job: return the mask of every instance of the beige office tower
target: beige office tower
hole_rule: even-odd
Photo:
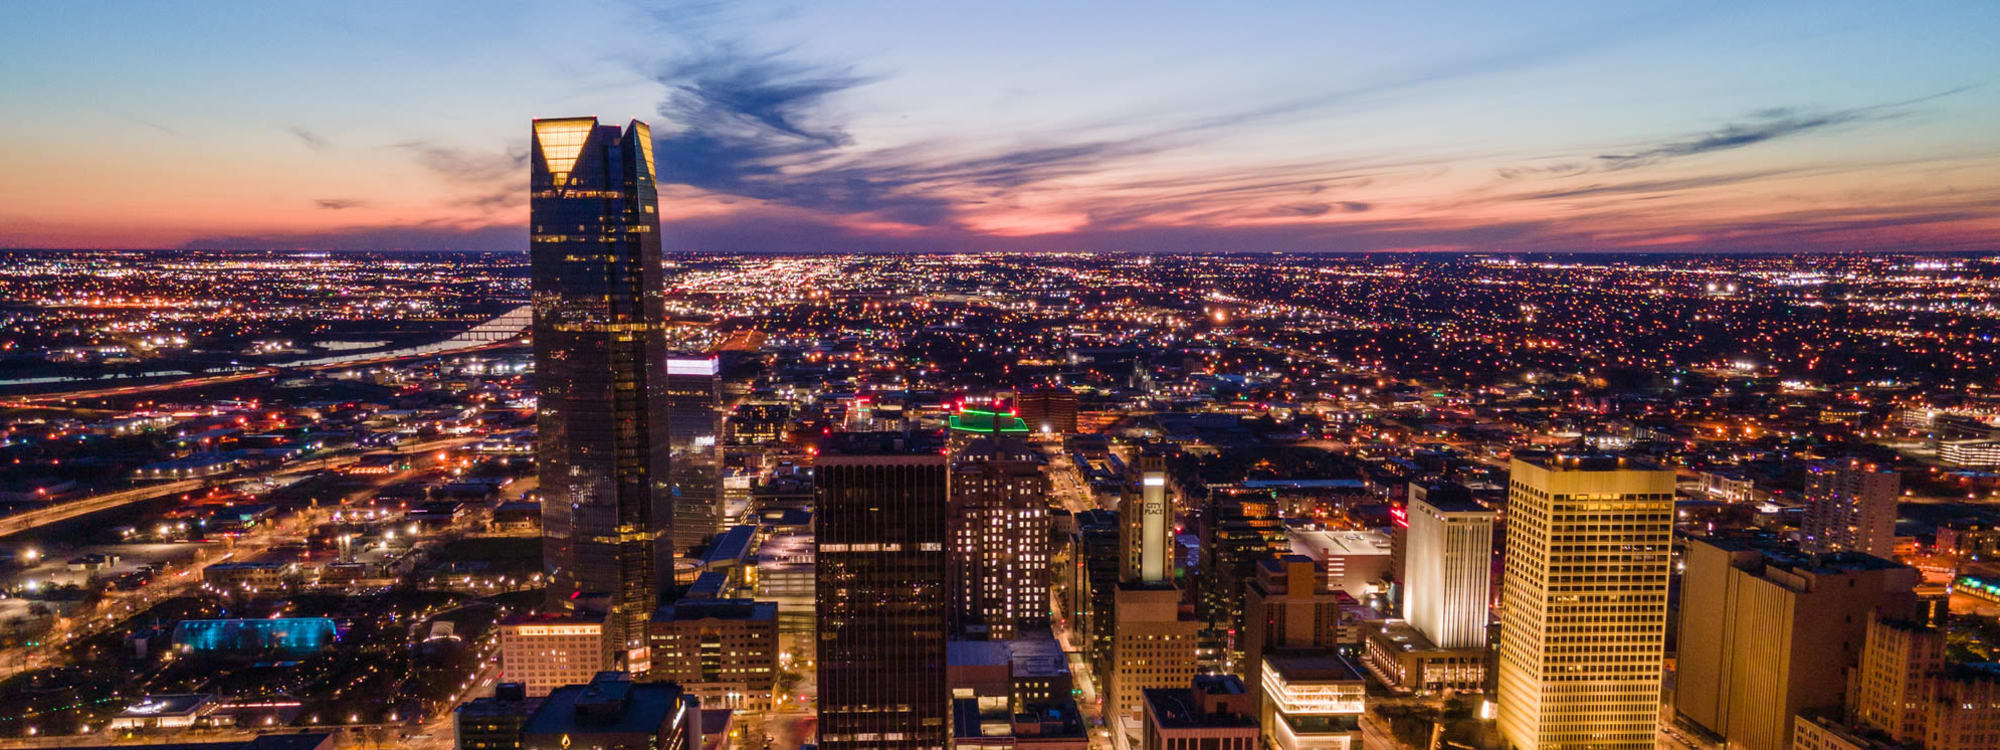
[[[1649,750],[1654,747],[1659,713],[1672,534],[1675,473],[1631,458],[1520,453],[1512,460],[1498,667],[1498,726],[1509,744],[1517,749],[1572,748]]]
[[[1688,539],[1684,546],[1674,701],[1676,712],[1723,737],[1731,749],[1784,750],[1795,737],[1794,716],[1841,707],[1846,673],[1861,657],[1871,615],[1902,617],[1916,611],[1918,570],[1862,553],[1805,554],[1744,536]]]
[[[1421,498],[1412,498],[1408,507],[1407,549],[1404,618],[1439,647],[1447,649],[1482,648],[1487,644],[1494,513],[1469,498],[1437,493]]]
[[[1164,458],[1147,454],[1138,458],[1133,484],[1121,509],[1121,542],[1124,554],[1120,583],[1114,593],[1111,662],[1106,688],[1109,701],[1107,721],[1115,731],[1135,740],[1140,732],[1145,690],[1184,687],[1196,673],[1197,634],[1201,623],[1181,607],[1181,594],[1171,579],[1171,532]]]

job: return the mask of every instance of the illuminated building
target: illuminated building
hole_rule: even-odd
[[[672,580],[671,493],[667,428],[663,286],[652,139],[647,124],[634,120],[625,130],[589,118],[541,119],[533,123],[530,217],[539,482],[544,506],[545,569],[551,606],[566,606],[582,597],[609,597],[605,633],[628,670],[646,671],[645,629],[663,583]]]
[[[1145,690],[1144,696],[1142,749],[1147,750],[1256,750],[1259,740],[1256,707],[1240,679],[1232,675],[1206,675],[1192,678],[1190,688],[1158,688]]]
[[[666,362],[667,429],[671,454],[668,474],[673,498],[672,530],[673,550],[685,557],[722,529],[725,524],[721,477],[722,423],[720,383],[717,361],[714,357],[670,357]]]
[[[1279,750],[1360,750],[1362,743],[1361,717],[1365,709],[1366,679],[1343,659],[1329,655],[1274,655],[1265,658],[1260,666],[1261,680],[1259,722],[1268,745]]]
[[[1260,565],[1291,552],[1285,522],[1277,516],[1273,501],[1265,493],[1212,491],[1197,519],[1201,544],[1200,575],[1189,579],[1198,587],[1197,614],[1214,634],[1240,634],[1227,644],[1222,663],[1227,671],[1238,672],[1245,665],[1254,667],[1257,656],[1247,644],[1248,631],[1257,629],[1246,615],[1246,596],[1252,581],[1261,578]],[[1253,691],[1256,683],[1253,673],[1245,676]],[[1310,560],[1303,560],[1310,570]]]
[[[552,691],[524,724],[521,736],[521,750],[700,750],[703,746],[701,701],[671,683],[635,683],[622,672],[603,672],[593,676],[587,683],[568,685]]]
[[[1846,671],[1860,657],[1871,612],[1900,617],[1914,611],[1919,573],[1912,568],[1860,553],[1803,554],[1780,548],[1764,548],[1747,539],[1697,538],[1686,541],[1683,560],[1674,708],[1682,715],[1726,739],[1730,746],[1758,750],[1784,750],[1793,736],[1792,718],[1804,711],[1836,708],[1842,705]]]
[[[1993,747],[2000,736],[2000,675],[1988,664],[1955,662],[1946,655],[1947,631],[1921,622],[1878,615],[1868,619],[1865,645],[1855,674],[1850,678],[1846,714],[1850,721],[1881,731],[1897,743],[1926,750],[1973,750]]]
[[[1267,655],[1282,651],[1308,651],[1330,653],[1339,645],[1342,618],[1340,593],[1328,586],[1316,563],[1306,556],[1294,554],[1260,560],[1256,565],[1256,576],[1247,587],[1244,622],[1240,635],[1244,660],[1240,669],[1253,689],[1264,682],[1260,671]]]
[[[1512,458],[1498,670],[1498,727],[1515,748],[1585,747],[1651,749],[1657,734],[1673,527],[1674,472],[1635,460],[1607,457],[1523,453]]]
[[[819,729],[822,748],[943,748],[948,740],[950,706],[945,682],[947,613],[951,600],[945,585],[947,569],[948,458],[936,433],[835,433],[824,443],[815,464],[818,499],[815,520],[817,550]]]
[[[2000,584],[1984,577],[1968,575],[1960,575],[1953,583],[1953,592],[1962,593],[1970,597],[1993,603],[2000,604]]]
[[[1170,579],[1172,539],[1167,498],[1167,480],[1163,456],[1141,455],[1134,468],[1133,487],[1126,494],[1121,512],[1121,549],[1124,553],[1122,576],[1113,596],[1113,620],[1106,687],[1106,723],[1130,737],[1139,735],[1145,691],[1186,685],[1196,672],[1197,641],[1201,623],[1181,606],[1181,593]]]
[[[242,653],[249,654],[271,652],[309,653],[323,649],[333,644],[338,637],[334,622],[330,618],[311,617],[307,618],[272,618],[184,620],[175,625],[172,635],[173,648],[184,653]]]
[[[1890,559],[1893,551],[1897,495],[1900,491],[1900,473],[1854,462],[1844,466],[1814,466],[1807,472],[1804,495],[1806,509],[1801,525],[1801,545],[1809,552],[1855,551]]]
[[[614,644],[607,642],[603,622],[580,617],[526,616],[505,620],[500,627],[500,657],[504,680],[525,684],[529,696],[543,696],[558,687],[586,682],[611,661]]]
[[[700,698],[704,707],[759,712],[770,710],[779,661],[779,633],[776,603],[739,599],[685,599],[662,607],[649,624],[653,666],[648,679],[672,681]]]
[[[1484,646],[1450,649],[1435,646],[1420,630],[1401,620],[1380,620],[1364,623],[1360,627],[1363,666],[1392,690],[1399,693],[1479,692],[1483,690],[1489,652]]]
[[[1072,625],[1085,641],[1081,646],[1099,684],[1107,682],[1114,620],[1115,596],[1123,558],[1118,547],[1120,528],[1116,512],[1094,508],[1074,515],[1076,528],[1071,537],[1071,574],[1068,615]]]
[[[1292,549],[1310,557],[1322,567],[1330,587],[1344,591],[1358,599],[1379,592],[1386,577],[1390,574],[1393,561],[1393,542],[1390,536],[1379,531],[1343,530],[1292,530],[1291,535]]]
[[[160,729],[187,729],[202,721],[218,707],[212,694],[175,694],[171,695],[149,695],[127,706],[118,714],[107,721],[105,729],[117,731]]]
[[[1024,631],[1046,631],[1049,627],[1051,574],[1050,557],[1049,479],[1043,455],[1021,441],[988,437],[968,442],[953,454],[948,524],[950,552],[948,588],[953,597],[951,631],[958,638],[1012,639]]]
[[[1444,649],[1484,648],[1487,642],[1491,569],[1493,558],[1492,538],[1495,514],[1466,495],[1432,491],[1408,502],[1407,556],[1403,616],[1410,624],[1422,631],[1433,644]]]

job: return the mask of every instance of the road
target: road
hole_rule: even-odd
[[[295,367],[262,367],[235,373],[196,376],[154,383],[80,389],[76,390],[17,396],[0,402],[0,406],[28,407],[53,405],[76,400],[117,397],[228,384],[270,378],[285,372],[319,372],[368,367],[397,362],[460,355],[511,347],[521,344],[519,340],[483,342],[456,348],[429,352],[349,360],[333,363]]]
[[[359,460],[363,453],[353,453],[298,461],[271,469],[230,473],[196,479],[180,480],[119,490],[56,504],[0,518],[0,538],[55,523],[133,503],[196,490],[224,482],[271,477],[303,472],[343,467]],[[417,454],[460,446],[478,440],[470,436],[438,440],[397,448],[398,453]]]

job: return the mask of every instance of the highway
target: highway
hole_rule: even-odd
[[[0,518],[0,537],[5,537],[63,521],[129,504],[192,491],[225,482],[261,478],[342,467],[357,462],[364,453],[354,453],[303,460],[275,468],[248,472],[236,472],[195,479],[179,480],[114,491],[47,506]],[[397,453],[414,454],[456,447],[478,440],[471,437],[458,437],[395,448]]]

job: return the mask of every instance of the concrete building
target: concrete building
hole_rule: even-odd
[[[1050,481],[1042,452],[1019,440],[986,437],[969,441],[953,454],[948,529],[950,550],[949,589],[955,599],[950,610],[952,637],[1006,640],[1025,632],[1047,631],[1050,621],[1051,560],[1049,499]]]
[[[1123,726],[1121,722],[1136,722],[1141,714],[1145,690],[1184,685],[1195,676],[1198,633],[1201,623],[1181,606],[1181,592],[1170,583],[1121,582],[1115,594],[1115,621],[1105,690],[1107,723],[1130,732],[1139,725]]]
[[[1458,495],[1439,492],[1411,498],[1407,510],[1409,521],[1403,617],[1440,648],[1484,648],[1487,642],[1491,569],[1494,553],[1492,538],[1495,513],[1470,498],[1470,494]]]
[[[1806,509],[1801,525],[1801,546],[1808,552],[1858,551],[1887,559],[1893,559],[1894,531],[1897,497],[1900,491],[1900,473],[1855,461],[1843,464],[1815,466],[1807,471],[1804,495]]]
[[[1016,748],[1036,748],[1040,750],[1082,750],[1088,746],[1087,728],[1071,691],[1073,685],[1066,655],[1060,643],[1045,636],[1007,641],[955,641],[950,644],[946,679],[953,701],[953,747],[965,750],[1002,750]]]
[[[1291,545],[1294,552],[1308,556],[1321,565],[1329,587],[1344,591],[1358,599],[1381,592],[1383,580],[1390,575],[1393,561],[1393,543],[1388,534],[1376,531],[1332,530],[1294,530],[1291,535]]]
[[[1638,460],[1617,457],[1519,452],[1512,458],[1498,668],[1498,727],[1515,748],[1580,747],[1651,750],[1657,734],[1673,530],[1675,473]]]
[[[540,705],[541,700],[528,697],[525,684],[517,682],[505,682],[495,686],[493,695],[479,698],[460,705],[454,710],[453,721],[456,750],[520,750],[522,731],[528,719]]]
[[[1330,652],[1341,643],[1342,598],[1339,592],[1329,587],[1319,564],[1304,555],[1294,555],[1259,561],[1255,579],[1249,584],[1246,596],[1244,627],[1240,635],[1245,659],[1239,670],[1254,693],[1263,683],[1261,669],[1267,655],[1284,650],[1313,650]]]
[[[648,626],[654,662],[648,679],[672,681],[699,698],[706,709],[728,709],[759,713],[771,710],[780,649],[777,603],[743,599],[686,599],[661,607]]]
[[[1489,652],[1483,647],[1448,649],[1437,646],[1418,629],[1401,620],[1379,620],[1362,624],[1361,664],[1392,690],[1399,693],[1479,692],[1483,690],[1488,669]]]
[[[1797,716],[1793,723],[1792,750],[1906,750],[1903,746],[1890,742],[1878,732],[1839,723],[1829,716],[1817,714],[1806,714]]]
[[[1146,690],[1144,696],[1144,732],[1141,747],[1145,750],[1256,750],[1260,736],[1255,707],[1243,683],[1237,677],[1226,675],[1207,675],[1191,679],[1191,688],[1159,688]]]
[[[1302,655],[1275,655],[1266,657],[1260,671],[1263,676],[1258,717],[1266,744],[1278,750],[1360,750],[1363,740],[1360,722],[1366,706],[1366,678],[1345,660],[1331,655],[1306,654]]]
[[[1953,663],[1945,656],[1946,631],[1922,623],[1879,616],[1871,616],[1860,663],[1848,682],[1847,717],[1852,722],[1885,733],[1891,741],[1926,750],[1970,750],[2000,747],[2000,671],[1987,664]]]
[[[601,672],[585,684],[565,686],[552,691],[522,727],[521,750],[571,750],[578,747],[593,750],[699,750],[703,747],[702,714],[698,700],[671,683],[633,683],[627,674],[617,672]]]
[[[1845,672],[1859,660],[1871,613],[1903,618],[1915,610],[1918,570],[1861,553],[1803,554],[1734,537],[1687,540],[1684,551],[1674,705],[1678,713],[1745,750],[1783,750],[1794,737],[1791,719],[1802,712],[1838,708],[1843,700]]]
[[[519,616],[503,621],[500,627],[500,651],[503,680],[525,684],[529,697],[545,696],[556,688],[588,682],[596,674],[611,665],[614,645],[606,640],[604,622],[584,616],[552,616]]]

